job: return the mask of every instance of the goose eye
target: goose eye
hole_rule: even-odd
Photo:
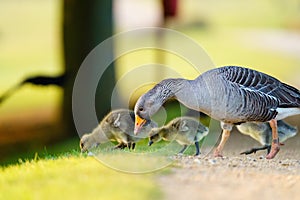
[[[144,108],[142,107],[141,106],[138,110],[142,112],[143,110],[144,112]]]

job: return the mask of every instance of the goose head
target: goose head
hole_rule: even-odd
[[[174,95],[170,89],[164,84],[161,84],[164,82],[161,82],[149,91],[140,97],[135,105],[134,111],[135,115],[135,123],[134,134],[137,135],[141,130],[143,126],[150,123],[151,121],[150,117],[155,114],[166,100],[170,98]]]

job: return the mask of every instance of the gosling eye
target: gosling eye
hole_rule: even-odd
[[[80,146],[82,150],[84,147],[84,143],[82,142],[80,142]]]

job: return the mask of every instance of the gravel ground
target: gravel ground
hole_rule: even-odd
[[[174,167],[171,169],[173,173],[158,178],[158,181],[165,193],[165,199],[175,200],[180,199],[241,199],[245,200],[250,199],[299,199],[300,193],[300,136],[289,139],[281,149],[278,155],[272,160],[265,159],[266,152],[264,151],[251,155],[239,155],[239,153],[252,147],[260,145],[250,138],[237,133],[233,133],[225,148],[224,153],[225,157],[221,158],[215,158],[210,154],[205,157],[201,156],[197,157],[189,156],[175,157]]]

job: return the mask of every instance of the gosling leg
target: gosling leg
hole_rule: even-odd
[[[120,143],[113,148],[115,149],[123,149],[127,146],[123,143]]]
[[[269,123],[272,130],[272,140],[271,149],[270,153],[265,157],[268,159],[273,159],[279,151],[280,149],[279,145],[280,146],[278,135],[277,126],[277,120],[274,119],[269,122]]]
[[[195,156],[198,156],[200,153],[199,142],[197,142],[199,141],[195,142],[196,151]]]
[[[134,150],[136,145],[136,143],[132,143],[132,150]]]
[[[222,154],[221,154],[224,147],[227,141],[230,136],[230,131],[228,130],[223,129],[222,134],[221,142],[220,143],[214,152],[214,156],[217,157],[223,157]]]
[[[246,151],[240,153],[240,155],[246,154],[244,155],[246,155],[250,154],[255,153],[258,151],[262,150],[266,150],[266,148],[268,153],[269,153],[271,148],[271,145],[265,145],[261,147],[256,147]]]
[[[184,145],[184,146],[178,154],[183,154],[186,149],[187,149],[188,145]]]

